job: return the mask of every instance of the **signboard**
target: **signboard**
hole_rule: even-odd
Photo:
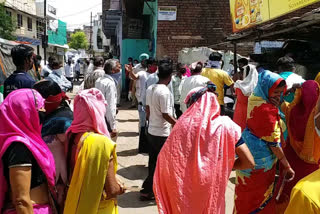
[[[309,5],[320,1],[320,0],[230,0],[230,7],[231,17],[233,25],[233,32],[238,32],[245,29],[255,26],[262,23],[278,17],[294,11]]]
[[[161,21],[175,21],[177,17],[177,7],[175,6],[159,6],[158,9],[158,20]]]

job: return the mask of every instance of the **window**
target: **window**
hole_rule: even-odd
[[[29,16],[27,19],[28,23],[28,31],[32,31],[33,27],[32,24],[32,20]]]
[[[22,27],[23,25],[23,18],[21,14],[17,14],[17,25],[18,27]]]
[[[7,10],[6,13],[8,16],[12,17],[12,12]]]

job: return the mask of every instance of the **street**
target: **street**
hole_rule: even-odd
[[[139,200],[139,189],[141,186],[148,173],[148,156],[144,155],[138,154],[138,114],[137,110],[128,110],[129,103],[125,103],[117,115],[119,136],[117,143],[118,165],[118,177],[124,182],[126,187],[132,188],[132,191],[118,197],[119,213],[122,214],[154,214],[158,213],[155,201],[147,202],[143,202]],[[226,213],[231,214],[233,209],[234,190],[235,176],[233,171],[226,192]]]

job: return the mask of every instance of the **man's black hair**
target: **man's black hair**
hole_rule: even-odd
[[[195,68],[192,72],[193,73],[201,73],[203,68],[203,64],[200,62],[198,62]]]
[[[244,65],[245,66],[249,64],[249,63],[248,59],[244,58],[240,58],[238,61],[238,64],[240,64],[240,63]]]
[[[286,57],[279,58],[276,64],[278,68],[279,72],[292,71],[293,71],[295,67],[294,63],[296,62],[290,57],[288,56],[284,56]]]
[[[94,58],[94,63],[93,63],[95,67],[99,67],[104,65],[104,58],[100,56],[98,56]]]
[[[131,58],[130,56],[128,59],[129,63],[131,61],[132,63],[133,59],[132,56]]]
[[[159,66],[158,71],[159,69],[159,71],[158,75],[159,79],[166,79],[172,75],[173,71],[172,65],[168,63],[161,63]]]
[[[20,45],[14,46],[11,51],[12,60],[16,67],[20,67],[24,66],[26,58],[27,59],[29,59],[33,56],[34,50],[32,47],[22,44]]]
[[[214,52],[210,54],[209,59],[211,61],[221,61],[222,59],[222,54],[221,54],[218,52]]]
[[[62,91],[59,85],[55,82],[51,80],[44,80],[36,83],[33,87],[33,89],[37,90],[41,95],[44,99],[46,99],[50,96],[54,96],[60,94]]]

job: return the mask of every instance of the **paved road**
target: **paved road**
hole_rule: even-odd
[[[118,164],[118,174],[127,187],[141,187],[142,184],[147,175],[147,170],[148,156],[139,154],[137,153],[138,143],[138,114],[137,110],[129,110],[124,106],[119,112],[117,117],[118,121],[118,129],[120,133],[117,142]],[[119,214],[158,214],[155,202],[143,202],[139,201],[139,192],[130,192],[123,195],[118,198],[119,210]],[[234,189],[235,178],[233,172],[227,188],[226,197],[226,213],[231,214],[233,209]]]

